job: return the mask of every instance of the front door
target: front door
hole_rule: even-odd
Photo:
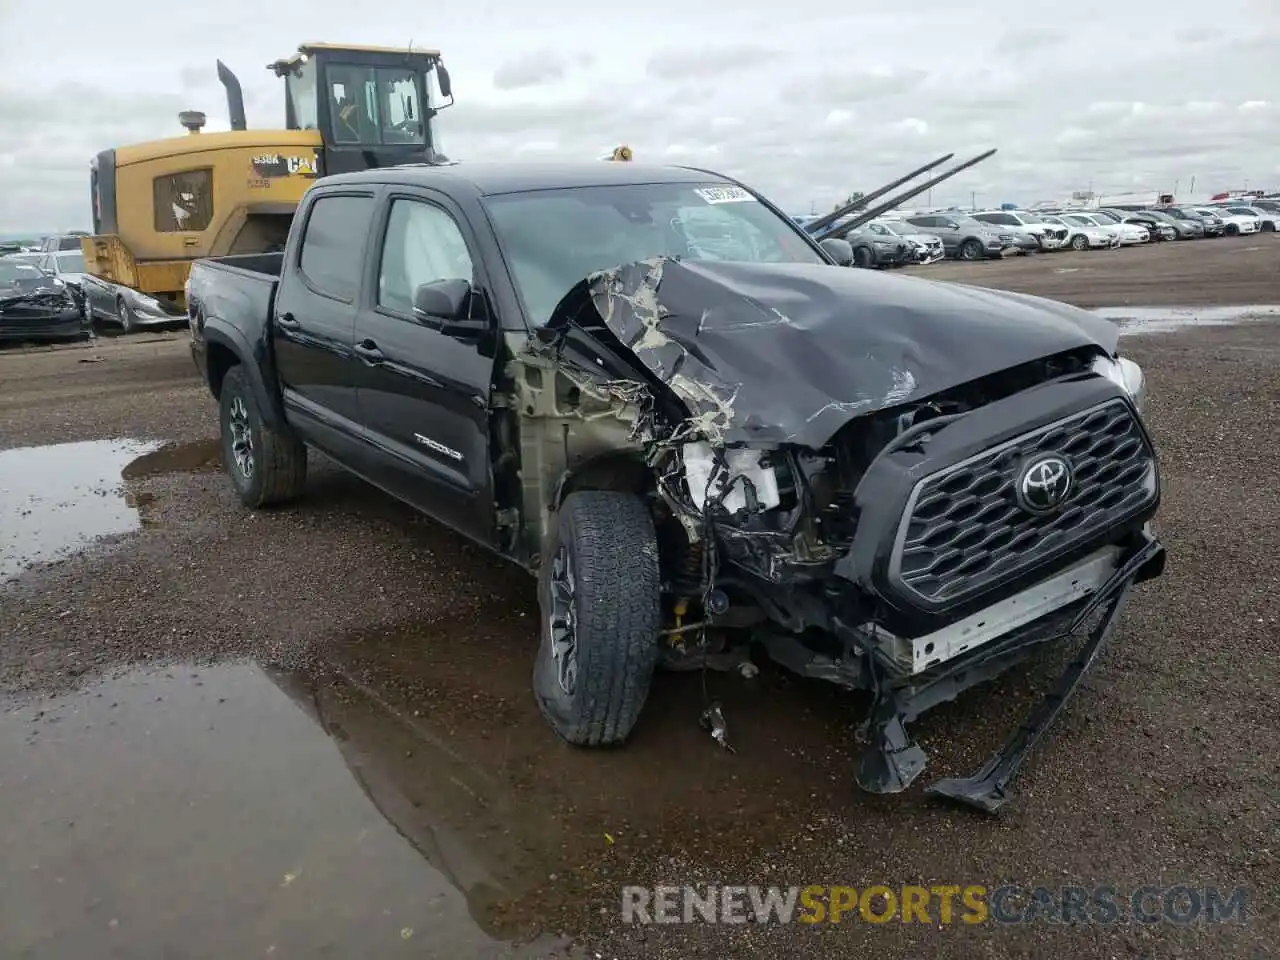
[[[356,320],[355,349],[365,367],[360,378],[359,400],[363,424],[380,453],[377,481],[389,490],[443,522],[484,543],[493,543],[493,510],[489,447],[489,398],[495,363],[489,338],[481,345],[449,337],[419,322],[413,314],[413,295],[419,284],[446,279],[465,279],[479,292],[486,287],[465,221],[432,194],[408,193],[392,196],[385,218],[375,282]],[[481,293],[472,297],[474,315],[492,318]]]
[[[271,325],[277,376],[289,418],[309,441],[346,461],[359,418],[357,383],[361,370],[352,350],[361,277],[366,260],[368,237],[377,201],[372,193],[326,194],[315,199],[307,211],[300,247],[285,254],[296,260],[283,264]]]

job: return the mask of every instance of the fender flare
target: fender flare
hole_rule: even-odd
[[[265,425],[277,429],[287,425],[279,392],[269,389],[263,367],[269,365],[274,372],[274,367],[264,350],[256,349],[241,331],[216,317],[207,317],[202,332],[207,348],[215,344],[231,352],[245,371],[253,391],[260,415]]]

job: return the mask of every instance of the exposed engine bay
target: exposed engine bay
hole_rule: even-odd
[[[1095,619],[1083,664],[1053,701],[1038,731],[1032,723],[975,778],[936,785],[935,792],[991,811],[1002,805],[1011,776],[1097,653],[1134,583],[1160,575],[1164,552],[1147,527],[1160,501],[1157,457],[1139,415],[1145,389],[1139,367],[1116,354],[1117,333],[1104,321],[1059,303],[947,284],[903,283],[871,273],[787,265],[690,263],[660,258],[593,275],[572,291],[526,352],[514,388],[525,473],[540,470],[540,481],[526,480],[525,512],[534,486],[551,512],[567,490],[590,483],[594,464],[650,501],[659,543],[664,611],[663,662],[675,669],[742,666],[755,648],[792,671],[873,694],[858,782],[873,793],[905,790],[926,763],[904,726],[927,708],[1003,671],[1047,642],[1066,639]],[[573,382],[570,392],[540,388],[547,373]],[[552,420],[560,436],[534,441]]]

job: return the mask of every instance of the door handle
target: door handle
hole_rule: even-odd
[[[277,316],[276,321],[279,326],[286,329],[296,329],[300,327],[300,323],[292,313],[287,312]]]
[[[386,358],[374,341],[366,339],[355,344],[354,351],[365,363],[372,365],[376,365],[382,362]]]

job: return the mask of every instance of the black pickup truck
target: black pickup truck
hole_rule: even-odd
[[[843,240],[818,245],[767,199],[734,180],[703,170],[599,162],[562,165],[418,164],[322,178],[303,198],[283,254],[197,260],[187,287],[193,355],[220,407],[225,466],[243,503],[258,508],[300,495],[309,447],[536,575],[543,622],[532,682],[541,712],[563,740],[587,746],[623,742],[637,721],[657,667],[739,669],[756,650],[794,671],[872,694],[857,782],[872,792],[902,791],[926,765],[905,727],[916,716],[1041,649],[1083,639],[1058,688],[975,777],[939,781],[931,791],[991,811],[1003,804],[1011,777],[1081,679],[1137,583],[1162,573],[1165,553],[1148,525],[1161,500],[1157,458],[1139,411],[1146,390],[1140,368],[1117,353],[1118,328],[1081,309],[1029,296],[847,268],[852,252]],[[702,719],[724,735],[712,703]]]

